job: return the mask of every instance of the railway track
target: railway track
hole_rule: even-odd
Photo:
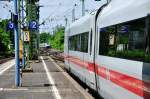
[[[0,59],[0,64],[4,63],[14,58],[12,57],[8,58]]]
[[[50,56],[55,60],[61,61],[64,62],[63,52],[58,50],[50,49],[43,49],[41,50],[40,51],[40,55],[43,56]]]

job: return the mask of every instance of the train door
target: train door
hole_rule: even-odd
[[[95,77],[96,89],[99,94],[100,90],[100,86],[99,82],[100,84],[98,73],[98,64],[97,66],[98,60],[98,53],[99,45],[98,47],[99,43],[99,41],[98,43],[99,39],[100,33],[99,35],[98,30],[99,32],[98,27],[96,27],[95,37],[94,40],[95,38],[94,43],[94,58],[95,72]]]
[[[95,90],[96,89],[95,76],[94,68],[94,64],[93,57],[94,59],[93,48],[94,47],[93,44],[94,46],[93,42],[94,44],[93,39],[94,41],[93,31],[94,30],[90,29],[88,35],[89,35],[88,38],[88,53],[84,53],[84,62],[88,64],[88,66],[86,70],[85,68],[86,72],[85,70],[86,74],[87,75],[83,74],[86,76],[86,84],[89,86],[91,86],[89,87]]]
[[[82,46],[83,41],[86,41],[83,39],[86,39],[86,34],[87,36],[86,32],[84,33],[83,33],[75,35],[76,41],[76,52],[75,50],[72,54],[71,52],[72,55],[70,56],[73,56],[78,59],[79,63],[81,62],[81,64],[83,60],[84,62],[84,52],[86,52],[86,46]],[[82,66],[84,65],[80,65],[80,67],[78,63],[78,65],[76,64],[72,64],[73,66],[73,70],[72,68],[73,71],[71,72],[75,72],[75,75],[79,77],[79,79],[83,81],[84,82],[85,82],[85,78],[84,75],[85,75],[83,67]]]
[[[112,99],[111,95],[108,95],[104,89],[110,90],[109,85],[109,77],[106,75],[109,75],[109,71],[106,67],[105,69],[105,64],[103,64],[105,61],[105,56],[100,56],[99,53],[99,49],[101,49],[99,45],[102,44],[100,43],[104,41],[101,41],[101,38],[105,39],[104,36],[106,34],[102,33],[103,30],[97,27],[96,29],[95,38],[95,55],[94,59],[95,63],[95,76],[96,74],[95,78],[96,76],[97,91],[99,94],[100,95],[102,95],[102,97],[106,97],[108,99]],[[102,49],[106,50],[105,48]],[[101,61],[102,60],[104,61]]]
[[[70,67],[70,71],[75,75],[80,78],[80,80],[84,81],[83,82],[85,81],[84,72],[83,73],[84,69],[83,66],[84,68],[83,59],[84,61],[83,57],[84,53],[82,52],[87,49],[84,49],[87,47],[85,46],[86,47],[83,46],[82,48],[81,43],[85,40],[82,40],[82,36],[83,38],[85,34],[86,36],[86,33],[79,33],[81,34],[71,35],[69,38],[70,45],[69,52],[69,57],[70,63],[69,61]],[[72,33],[74,33],[73,31]]]

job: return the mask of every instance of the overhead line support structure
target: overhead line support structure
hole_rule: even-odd
[[[16,69],[15,76],[15,84],[17,87],[20,86],[20,68],[19,55],[19,39],[18,26],[18,2],[17,1],[19,0],[14,0],[14,11],[15,19],[14,17],[15,24],[14,28],[15,38],[15,60],[16,66],[15,71]]]
[[[82,16],[86,15],[85,14],[85,0],[81,0],[82,2]]]
[[[23,46],[23,50],[22,63],[23,67],[25,67],[25,50],[24,37],[24,31],[22,29],[22,38]],[[24,28],[24,0],[21,0],[21,4],[22,12],[22,28]]]
[[[26,9],[27,23],[29,26],[30,21],[36,21],[39,25],[39,3],[38,5],[39,0],[26,0],[26,7],[27,5]],[[38,59],[38,55],[39,43],[39,38],[38,40],[39,36],[39,29],[34,29],[36,30],[29,29],[30,31],[30,35],[29,50],[29,55],[30,59]]]

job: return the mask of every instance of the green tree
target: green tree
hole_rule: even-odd
[[[2,20],[0,23],[0,55],[8,54],[11,49],[9,49],[10,43],[11,45],[11,39],[10,41],[11,37],[10,36],[12,32],[10,30],[9,32],[7,28],[8,24],[8,21],[10,20]]]
[[[47,43],[49,38],[49,34],[47,33],[41,33],[40,36],[40,43]]]
[[[63,26],[59,26],[59,28],[58,26],[54,32],[54,35],[51,35],[49,38],[49,44],[50,44],[52,48],[60,50],[63,50],[64,48],[64,34],[65,28]]]

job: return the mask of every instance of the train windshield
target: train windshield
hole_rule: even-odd
[[[100,29],[99,52],[100,55],[104,55],[107,56],[123,58],[128,59],[141,61],[150,62],[150,55],[148,54],[147,53],[147,43],[146,38],[147,40],[146,32],[147,28],[146,27],[146,18],[143,18],[139,19],[128,22],[115,25],[103,28]]]

